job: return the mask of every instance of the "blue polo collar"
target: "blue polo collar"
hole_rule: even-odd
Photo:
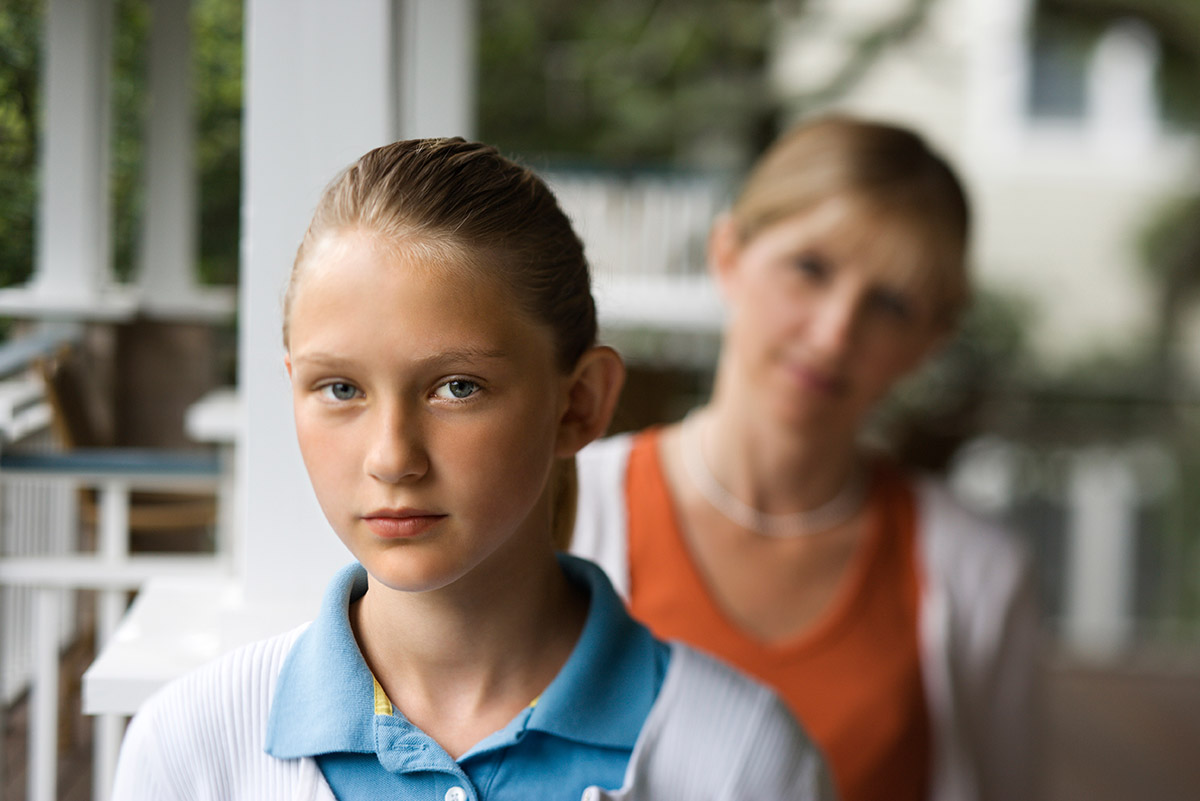
[[[278,758],[295,758],[341,752],[359,753],[408,752],[402,761],[412,770],[418,764],[441,761],[436,744],[398,714],[394,717],[374,715],[374,682],[351,631],[347,607],[367,591],[367,573],[355,562],[339,571],[327,588],[317,620],[296,640],[278,677],[268,724],[265,751]],[[561,553],[558,560],[568,579],[590,595],[588,614],[580,638],[563,668],[540,697],[534,709],[521,712],[511,725],[484,740],[462,759],[516,742],[524,731],[534,730],[593,746],[632,749],[661,684],[666,665],[666,649],[629,616],[602,570],[592,563]]]

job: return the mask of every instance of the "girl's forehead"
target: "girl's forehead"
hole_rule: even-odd
[[[318,276],[335,281],[346,279],[363,270],[373,271],[377,280],[400,279],[415,276],[437,281],[447,286],[457,287],[458,291],[494,293],[504,287],[500,274],[460,245],[429,235],[422,235],[414,232],[401,235],[383,235],[364,228],[350,228],[325,233],[315,244],[297,276],[298,291],[303,290],[307,278]]]
[[[545,335],[528,321],[496,275],[437,249],[415,248],[352,232],[317,242],[297,279],[289,313],[289,348],[333,341],[353,341],[356,330],[369,327],[377,338],[388,337],[437,349],[457,339],[473,342],[472,348],[488,340],[523,341],[533,328],[537,339]]]
[[[329,231],[321,235],[314,244],[303,266],[305,271],[316,269],[326,271],[333,271],[363,257],[385,260],[410,268],[430,268],[435,262],[444,267],[453,262],[458,254],[455,249],[431,236],[420,236],[414,232],[387,236],[363,227],[349,227]]]

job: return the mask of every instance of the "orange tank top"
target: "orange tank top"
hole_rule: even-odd
[[[915,508],[910,485],[894,470],[880,465],[873,473],[864,538],[831,605],[808,631],[783,643],[764,643],[743,633],[719,608],[694,562],[681,531],[659,458],[659,430],[653,429],[635,437],[627,475],[630,589],[630,610],[661,638],[681,640],[714,654],[774,687],[824,752],[843,801],[920,801],[927,796],[931,757],[930,729],[921,676],[918,635],[919,580],[914,541]]]

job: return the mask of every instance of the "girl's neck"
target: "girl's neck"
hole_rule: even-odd
[[[586,618],[587,598],[568,582],[548,545],[538,554],[523,553],[437,592],[401,593],[371,581],[366,595],[351,608],[351,619],[357,641],[371,670],[396,708],[456,758],[487,735],[503,727],[547,687],[570,655]]]

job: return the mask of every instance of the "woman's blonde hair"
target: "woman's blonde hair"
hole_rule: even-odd
[[[456,269],[470,269],[504,287],[521,310],[553,332],[559,369],[568,373],[597,338],[597,323],[589,270],[582,243],[549,188],[536,174],[501,155],[494,147],[457,138],[401,141],[372,150],[336,177],[323,192],[296,256],[284,298],[283,321],[284,345],[288,344],[291,306],[308,258],[323,238],[346,230],[364,230],[376,235],[384,245],[420,255],[429,263],[453,263]],[[572,460],[559,464],[552,479],[554,502],[553,541],[562,548],[568,543],[574,518],[575,474]]]
[[[896,251],[907,251],[909,269],[919,270],[931,286],[935,313],[945,324],[953,324],[967,304],[970,292],[965,263],[971,217],[966,194],[952,167],[913,131],[893,125],[841,116],[829,116],[798,125],[780,137],[757,161],[730,212],[738,235],[744,243],[773,224],[832,199],[848,199],[861,214],[862,220],[879,227],[878,235],[907,240]]]

